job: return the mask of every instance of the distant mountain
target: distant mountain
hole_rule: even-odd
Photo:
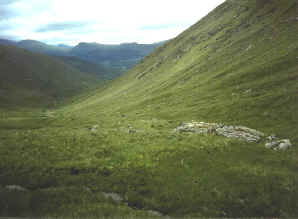
[[[17,46],[30,50],[28,51],[36,52],[49,55],[55,55],[64,56],[68,56],[71,49],[71,47],[62,46],[58,46],[50,45],[43,43],[39,41],[31,40],[23,40],[19,42],[18,41]]]
[[[108,73],[107,78],[112,78],[131,68],[137,64],[141,59],[150,53],[156,48],[167,41],[163,41],[158,43],[150,44],[126,43],[121,44],[117,45],[110,45],[94,43],[79,43],[77,46],[73,47],[63,44],[53,45],[49,45],[45,43],[39,41],[33,40],[24,40],[17,42],[12,41],[2,39],[4,40],[0,40],[0,45],[14,45],[26,49],[30,51],[57,57],[61,60],[66,61],[74,67],[80,66],[79,70],[86,69],[88,73],[92,68],[95,70],[99,68],[105,68]],[[93,63],[92,67],[87,67],[86,62]],[[101,65],[101,67],[95,67],[95,65]],[[85,63],[83,65],[82,62],[84,59]],[[63,57],[69,57],[67,58],[61,58]]]
[[[108,67],[121,68],[125,70],[130,68],[139,62],[142,58],[150,53],[157,47],[163,44],[165,42],[158,42],[160,43],[149,44],[127,43],[116,45],[109,45],[94,43],[80,43],[72,49],[70,53],[75,56],[80,57],[80,58],[91,62],[103,64]]]
[[[77,57],[71,56],[55,56],[55,58],[60,60],[69,65],[77,69],[82,72],[87,73],[91,75],[99,77],[102,79],[111,79],[115,77],[119,74],[119,70],[115,69],[108,69],[103,66],[103,65],[90,62],[83,60]]]
[[[0,45],[16,45],[17,43],[18,42],[10,40],[4,39],[0,39]]]
[[[45,55],[34,53],[28,51],[14,46],[0,45],[0,106],[30,106],[51,105],[58,101],[76,94],[89,87],[95,84],[99,79],[93,75],[84,73],[54,58]]]
[[[62,44],[58,44],[57,47],[69,49],[73,48],[73,47],[68,45]]]

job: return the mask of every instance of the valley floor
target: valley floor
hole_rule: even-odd
[[[212,135],[201,135],[185,133],[174,133],[173,130],[179,125],[179,121],[141,117],[136,119],[129,114],[112,113],[106,114],[92,121],[83,122],[80,118],[66,116],[62,110],[50,111],[12,113],[2,112],[0,122],[0,183],[0,216],[35,216],[87,218],[111,217],[138,218],[167,216],[176,217],[245,217],[249,216],[280,217],[297,216],[298,179],[297,174],[297,150],[293,149],[283,152],[278,152],[264,148],[264,142],[254,143]],[[18,185],[18,189],[9,189],[9,185]]]

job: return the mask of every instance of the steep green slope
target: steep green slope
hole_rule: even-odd
[[[44,55],[32,53],[16,47],[10,46],[0,46],[0,106],[2,107],[39,106],[54,105],[59,101],[78,93],[92,85],[98,80],[95,76],[87,75],[55,59]]]
[[[133,205],[158,209],[166,214],[208,216],[297,216],[297,173],[294,168],[297,164],[297,147],[285,153],[272,152],[264,147],[264,143],[254,144],[225,140],[220,137],[211,137],[180,135],[172,137],[171,132],[181,122],[194,120],[246,126],[260,130],[268,134],[274,133],[283,138],[289,138],[296,147],[298,143],[298,82],[298,40],[297,2],[293,0],[285,1],[259,1],[231,0],[226,2],[176,38],[170,41],[145,58],[131,71],[102,90],[92,97],[66,108],[64,112],[76,119],[71,123],[99,124],[100,128],[99,134],[104,141],[101,145],[112,153],[109,165],[119,168],[131,167],[127,174],[132,178],[122,178],[125,174],[114,169],[111,174],[125,181],[126,186],[119,186],[118,191],[126,194]],[[131,128],[139,131],[134,137],[127,137],[120,132]],[[133,162],[139,163],[144,174],[137,176],[129,171],[136,171]],[[152,185],[159,185],[155,190]]]
[[[118,79],[85,96],[78,97],[75,102],[48,114],[42,123],[33,116],[20,124],[17,120],[23,115],[6,113],[0,121],[0,193],[3,203],[8,203],[6,208],[0,206],[0,215],[21,216],[33,215],[96,218],[105,217],[128,218],[150,216],[147,210],[154,210],[175,217],[298,217],[297,135],[298,125],[297,75],[298,65],[297,59],[298,53],[297,4],[295,0],[282,1],[276,0],[228,0],[196,24],[146,57],[132,70]],[[295,147],[286,151],[276,151],[265,148],[264,141],[252,143],[210,134],[204,135],[172,132],[180,123],[193,120],[243,125],[290,139]],[[30,190],[24,192],[6,191],[5,185],[20,185]],[[107,197],[102,192],[120,194],[124,201],[120,202]],[[22,151],[22,160],[19,155],[15,151]]]
[[[297,73],[298,63],[297,36],[298,26],[296,1],[263,1],[263,5],[258,1],[228,1],[175,39],[169,42],[147,57],[131,71],[119,80],[114,83],[105,91],[99,94],[107,101],[114,102],[115,111],[143,111],[148,115],[156,116],[167,119],[184,120],[194,119],[242,124],[264,130],[269,132],[273,131],[285,136],[292,136],[297,140],[295,129],[298,123],[297,108]],[[85,101],[82,107],[88,104],[88,108],[92,111],[92,105],[101,104],[102,99],[96,97]]]

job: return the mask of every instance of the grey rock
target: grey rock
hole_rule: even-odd
[[[251,142],[258,142],[264,135],[264,133],[258,131],[247,127],[241,126],[226,126],[222,124],[213,123],[197,122],[193,121],[189,123],[183,123],[178,126],[174,131],[175,132],[190,132],[200,134],[215,134],[224,136],[230,138],[237,138],[245,140]]]
[[[235,129],[238,130],[246,132],[256,136],[264,137],[265,135],[265,134],[261,132],[254,129],[249,128],[244,126],[236,126]]]
[[[276,135],[273,134],[269,136],[265,139],[268,141],[273,141],[277,139]]]
[[[122,202],[123,200],[123,199],[119,194],[115,193],[107,193],[103,192],[104,197],[107,199],[111,198],[113,200],[118,202]]]
[[[151,210],[146,211],[153,216],[162,217],[163,215],[163,214],[157,211]]]
[[[133,134],[137,132],[135,129],[130,128],[129,130],[128,128],[128,133],[131,134]]]
[[[17,185],[9,185],[5,186],[5,189],[12,191],[29,191],[27,189],[21,186]]]
[[[286,150],[292,147],[292,145],[289,139],[283,139],[282,141],[281,139],[279,146],[278,145],[279,150]]]
[[[265,138],[265,134],[263,132],[243,126],[229,126],[221,124],[200,122],[193,121],[186,123],[181,123],[173,132],[187,132],[199,134],[214,134],[222,136],[229,138],[233,138],[243,140],[249,142],[258,142]],[[272,134],[266,138],[267,142],[264,146],[269,149],[280,150],[286,150],[292,147],[292,145],[289,139],[280,140],[276,136]]]
[[[246,49],[246,51],[250,50],[252,47],[251,43]]]
[[[288,149],[292,147],[292,144],[289,139],[278,140],[278,138],[274,137],[273,139],[272,136],[270,136],[266,139],[269,140],[271,140],[265,144],[265,147],[269,149],[277,150],[281,150],[283,151]]]
[[[99,126],[98,125],[94,125],[90,128],[88,129],[92,132],[90,133],[96,133]]]
[[[276,142],[272,141],[274,142],[269,142],[265,144],[265,147],[269,149],[273,149],[277,147],[279,144],[280,143]]]

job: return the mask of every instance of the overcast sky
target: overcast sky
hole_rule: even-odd
[[[62,44],[74,45],[80,42],[93,42],[109,44],[115,44],[127,42],[151,43],[169,39],[174,37],[190,26],[195,23],[218,5],[224,2],[224,0],[210,0],[206,1],[196,0],[92,0],[0,0],[0,38],[5,38],[17,40],[28,39],[32,39],[51,44]]]

